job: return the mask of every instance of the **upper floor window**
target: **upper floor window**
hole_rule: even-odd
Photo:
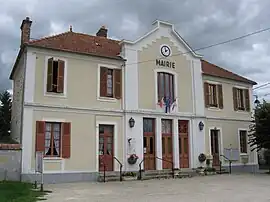
[[[245,130],[240,130],[239,134],[240,136],[240,152],[243,153],[247,153],[247,131]]]
[[[237,111],[250,111],[250,106],[249,91],[248,89],[244,89],[233,87],[233,96],[234,110]]]
[[[158,72],[157,76],[158,94],[158,101],[159,101],[163,98],[165,98],[173,100],[175,99],[174,84],[174,75],[169,73],[162,72]]]
[[[205,104],[206,107],[214,107],[222,109],[223,107],[223,96],[222,85],[220,84],[214,84],[205,82],[204,84]]]
[[[104,67],[100,67],[100,97],[106,97],[120,99],[121,97],[121,70],[119,69],[111,69]]]
[[[47,77],[47,92],[62,93],[64,92],[64,74],[65,62],[62,60],[54,60],[53,58],[49,58],[48,60]]]

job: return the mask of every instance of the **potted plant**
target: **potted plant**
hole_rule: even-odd
[[[137,180],[137,173],[135,172],[125,172],[123,175],[123,179],[124,181]]]
[[[204,173],[205,171],[205,175],[212,175],[216,174],[216,169],[212,167],[207,167],[206,169],[205,167]]]
[[[128,163],[132,165],[136,163],[138,158],[139,157],[135,154],[131,154],[127,160],[128,160]]]

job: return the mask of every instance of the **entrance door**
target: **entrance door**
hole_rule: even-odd
[[[106,172],[107,171],[113,171],[113,136],[114,126],[112,125],[99,125],[99,170],[102,171],[103,171],[105,167]]]
[[[218,132],[220,131],[216,130],[211,130],[211,151],[213,158],[213,166],[218,166],[220,162],[219,161],[219,139]]]
[[[144,152],[144,170],[154,170],[156,169],[155,160],[155,120],[153,119],[148,118],[144,118],[143,121],[144,139],[143,138]]]
[[[179,141],[179,154],[180,168],[189,168],[189,142],[188,127],[188,123],[190,122],[183,120],[179,120],[178,123]]]
[[[162,157],[164,161],[163,162],[163,169],[172,169],[173,164],[169,162],[173,162],[173,151],[172,130],[172,120],[167,120],[163,119],[162,122]]]

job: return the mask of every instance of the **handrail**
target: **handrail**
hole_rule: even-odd
[[[232,160],[231,160],[227,157],[225,155],[221,154],[220,156],[224,158],[229,161],[229,172],[231,175],[232,165]]]
[[[172,164],[172,177],[175,178],[174,168],[174,164],[173,161],[166,160],[162,158],[156,157],[154,157],[158,159]]]
[[[172,177],[175,178],[175,175],[173,162],[162,158],[156,157],[154,158],[167,162],[172,164]],[[139,164],[139,178],[137,179],[141,180],[142,178],[142,171],[141,166],[145,159],[143,158]]]
[[[120,181],[122,181],[122,170],[123,164],[118,160],[120,159],[116,159],[118,158],[114,156],[113,158],[119,163],[120,167]]]
[[[142,171],[141,166],[145,159],[143,158],[139,164],[139,178],[137,179],[141,180],[142,178]]]

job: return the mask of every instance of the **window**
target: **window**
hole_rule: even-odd
[[[100,67],[100,97],[104,97],[120,99],[121,97],[121,70],[119,69],[111,69],[104,67]]]
[[[222,85],[220,84],[212,84],[205,82],[204,85],[205,101],[205,105],[208,109],[208,107],[213,107],[223,109],[223,96]]]
[[[50,122],[45,123],[45,125],[46,130],[45,133],[45,150],[44,152],[45,156],[60,156],[60,148],[61,128],[61,124],[59,123],[48,123]]]
[[[154,126],[155,120],[151,118],[143,118],[143,132],[146,133],[153,133],[154,131]]]
[[[250,111],[250,105],[249,94],[249,90],[247,89],[243,89],[234,87],[233,90],[233,96],[234,110],[237,111]]]
[[[243,130],[240,130],[239,134],[240,136],[240,152],[243,153],[247,153],[247,131]]]
[[[172,120],[167,120],[163,119],[162,122],[162,133],[164,133],[171,134],[172,132]]]
[[[63,93],[64,91],[64,74],[65,62],[61,60],[54,60],[54,58],[50,58],[48,59],[47,78],[47,92],[59,93]]]
[[[70,158],[70,149],[71,145],[70,143],[71,137],[70,139],[71,133],[71,124],[66,122],[67,123],[51,122],[37,121],[36,124],[36,151],[39,152],[43,152],[45,156],[50,157],[55,157]]]
[[[163,98],[168,98],[172,100],[176,99],[175,98],[174,89],[174,75],[168,73],[160,72],[157,75],[158,95],[158,101],[159,101]]]

